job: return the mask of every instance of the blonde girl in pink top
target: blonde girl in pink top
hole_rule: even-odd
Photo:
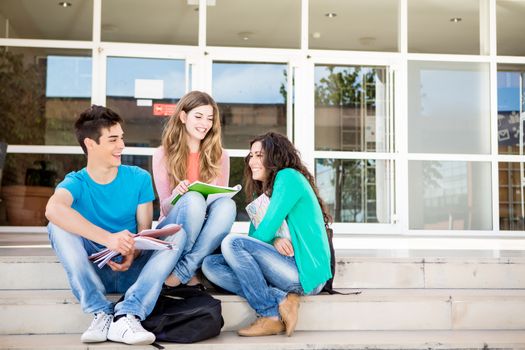
[[[166,279],[165,284],[172,287],[182,284],[195,285],[200,283],[195,277],[195,272],[201,266],[203,259],[218,248],[223,238],[229,233],[236,216],[236,206],[232,199],[222,198],[207,206],[204,197],[198,192],[188,192],[188,185],[197,180],[227,187],[229,179],[229,156],[222,147],[220,118],[217,105],[213,98],[204,92],[192,91],[183,96],[177,104],[175,111],[165,126],[162,137],[162,144],[153,154],[153,174],[161,208],[161,215],[159,219],[159,228],[171,223],[182,224],[187,236],[181,257],[170,276]],[[171,205],[172,199],[178,194],[182,195],[175,205]]]

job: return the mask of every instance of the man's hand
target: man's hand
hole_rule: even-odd
[[[140,254],[140,250],[133,250],[132,254],[127,255],[123,255],[123,258],[121,263],[120,264],[115,262],[111,260],[107,263],[113,271],[122,272],[126,271],[129,269],[133,262],[136,257]]]
[[[132,254],[134,247],[134,243],[133,234],[127,230],[124,230],[117,233],[109,234],[109,237],[107,238],[106,247],[111,250],[116,251],[124,256]]]
[[[285,238],[276,238],[273,244],[276,249],[281,255],[290,256],[294,256],[294,250],[290,240],[289,240]]]

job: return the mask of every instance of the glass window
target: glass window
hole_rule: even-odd
[[[369,1],[365,0],[340,1],[335,0],[309,0],[309,49],[324,49],[370,51],[398,51],[398,0]]]
[[[41,39],[58,40],[91,40],[92,36],[93,16],[93,0],[71,1],[65,1],[69,6],[65,7],[61,5],[61,2],[54,0],[2,0],[0,3],[0,38],[7,38]]]
[[[103,0],[102,5],[102,16],[101,39],[105,41],[162,44],[198,45],[198,0],[190,1],[152,0],[145,1],[137,0]]]
[[[389,161],[365,159],[349,160],[335,159],[317,159],[315,165],[315,176],[320,195],[326,203],[335,222],[366,223],[391,223],[391,195],[392,191],[389,181],[393,163]]]
[[[207,14],[207,45],[218,46],[249,47],[294,48],[300,48],[301,12],[301,0],[267,0],[263,1],[253,0],[218,0],[208,1]]]
[[[525,178],[524,164],[522,163],[499,162],[499,194],[500,226],[500,230],[525,230],[525,206],[523,182],[519,180]]]
[[[430,0],[408,0],[408,51],[416,53],[468,54],[488,54],[488,2],[477,0],[442,0],[438,1]]]
[[[490,153],[490,124],[489,65],[484,63],[458,63],[409,61],[408,67],[408,152],[423,153],[455,153],[486,154]]]
[[[127,146],[138,146],[155,147],[160,145],[163,125],[165,118],[173,114],[176,102],[181,98],[185,91],[185,64],[183,60],[108,57],[107,64],[106,105],[117,112],[125,121],[126,142]]]
[[[5,140],[8,144],[55,145],[76,145],[77,142],[72,131],[74,121],[80,112],[89,107],[91,103],[91,61],[90,52],[82,50],[0,47],[0,64],[3,68],[3,72],[0,76],[0,85],[2,89],[0,96],[0,140]]]
[[[498,87],[498,142],[500,154],[524,154],[523,150],[523,141],[520,147],[520,131],[521,129],[521,139],[523,140],[523,125],[520,129],[520,116],[525,117],[525,104],[524,100],[525,94],[525,89],[524,85],[525,77],[525,65],[498,64],[498,79],[497,83]]]
[[[488,230],[492,229],[491,163],[487,162],[440,161],[409,161],[409,229],[441,230]]]
[[[212,87],[213,95],[219,106],[220,111],[224,145],[228,148],[247,149],[252,138],[260,134],[270,131],[275,131],[286,135],[287,129],[287,112],[286,108],[287,92],[287,64],[250,63],[230,62],[214,62],[212,70]]]
[[[523,34],[525,31],[525,23],[523,19],[525,15],[525,2],[517,0],[496,0],[497,32],[497,55],[520,56],[525,56],[525,47],[523,44]]]
[[[49,198],[54,192],[55,186],[62,181],[69,172],[81,170],[86,164],[86,157],[82,154],[77,155],[37,154],[7,154],[5,165],[2,178],[0,209],[0,225],[19,226],[39,226],[46,225],[47,221],[44,215],[47,202]],[[151,173],[151,156],[140,156],[122,155],[122,164],[139,166]],[[156,211],[155,217],[158,217],[158,203],[154,207]]]
[[[315,146],[317,150],[355,151],[360,152],[372,151],[385,152],[388,148],[388,103],[387,92],[390,83],[387,79],[387,70],[383,67],[373,67],[320,65],[315,67]]]

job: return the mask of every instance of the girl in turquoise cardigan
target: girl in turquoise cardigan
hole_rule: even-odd
[[[331,218],[319,194],[312,175],[303,164],[297,151],[293,145],[285,136],[271,132],[253,139],[249,154],[245,160],[245,188],[248,198],[255,198],[265,193],[270,199],[266,213],[256,228],[252,222],[248,236],[240,234],[230,234],[223,241],[221,245],[222,254],[209,256],[203,261],[202,270],[208,279],[222,288],[244,297],[260,317],[251,325],[238,331],[240,336],[257,336],[277,334],[284,332],[289,336],[293,333],[297,321],[299,302],[299,295],[310,295],[319,293],[327,280],[331,278],[329,245],[326,232],[326,228]],[[289,230],[279,230],[285,219]]]

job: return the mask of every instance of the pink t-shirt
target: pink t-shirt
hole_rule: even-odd
[[[187,179],[191,184],[195,181],[199,180],[199,153],[190,153],[189,156],[188,160],[187,173]]]
[[[168,172],[166,167],[165,154],[162,146],[155,150],[152,161],[153,175],[156,189],[159,196],[160,210],[161,211],[159,221],[163,219],[171,207],[171,201],[173,197],[173,192],[174,187],[171,187]],[[223,148],[222,156],[220,160],[220,173],[218,177],[211,181],[209,183],[221,186],[229,186],[230,163],[228,154]],[[191,182],[198,180],[199,176],[199,153],[191,153],[188,161],[187,180]]]

